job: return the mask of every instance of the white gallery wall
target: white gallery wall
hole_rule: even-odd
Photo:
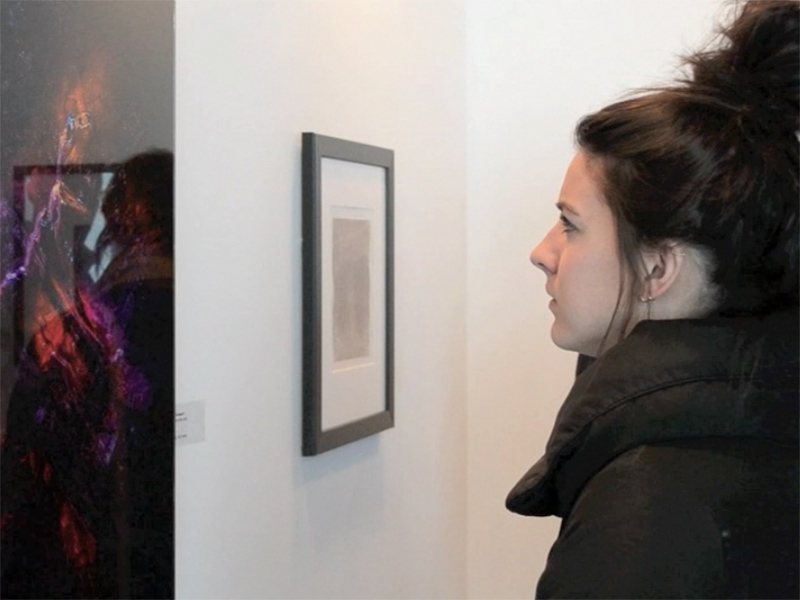
[[[703,0],[177,0],[177,403],[205,403],[205,442],[177,447],[177,595],[187,598],[529,598],[557,529],[557,520],[524,519],[504,511],[505,493],[543,449],[555,412],[570,383],[575,357],[551,347],[542,275],[527,263],[527,252],[553,222],[560,178],[571,154],[571,129],[578,116],[616,97],[624,88],[650,83],[674,64],[673,55],[705,36],[719,2]],[[395,238],[396,428],[312,459],[300,457],[301,345],[300,132],[311,131],[395,149],[396,176]]]
[[[177,448],[177,595],[182,598],[456,598],[465,597],[466,531],[465,227],[466,165],[464,34],[465,6],[456,1],[177,1],[177,403],[205,402],[206,441]],[[395,192],[395,374],[396,428],[316,457],[301,458],[301,134],[304,130],[394,149],[397,174]]]
[[[552,318],[544,288],[545,276],[527,260],[530,251],[557,219],[556,203],[563,173],[573,153],[572,131],[579,117],[613,101],[630,88],[654,84],[675,74],[676,57],[707,38],[722,3],[717,0],[566,0],[558,3],[533,0],[469,0],[467,24],[468,263],[467,320],[468,341],[468,593],[470,598],[531,598],[561,521],[555,518],[526,518],[504,511],[505,494],[542,453],[558,409],[573,379],[576,355],[555,348],[548,337]]]

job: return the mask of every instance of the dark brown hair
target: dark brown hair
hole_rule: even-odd
[[[623,308],[623,323],[629,319],[638,290],[631,283],[641,249],[673,240],[699,250],[708,270],[710,305],[718,315],[758,315],[798,305],[798,186],[800,107],[798,80],[800,73],[800,3],[774,0],[743,3],[733,24],[722,30],[716,46],[685,58],[691,75],[671,86],[649,90],[582,118],[576,129],[577,145],[589,155],[615,220],[627,298],[621,288],[618,309]]]
[[[114,176],[105,197],[102,209],[107,224],[99,239],[97,252],[101,254],[113,242],[123,246],[145,246],[158,247],[164,255],[172,256],[174,244],[174,158],[172,152],[165,150],[151,150],[132,157],[120,166]]]

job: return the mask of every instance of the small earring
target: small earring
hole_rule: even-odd
[[[650,295],[646,296],[648,297],[642,296],[639,298],[641,302],[649,303],[653,301],[655,299]]]

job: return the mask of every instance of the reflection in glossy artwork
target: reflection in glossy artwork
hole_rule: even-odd
[[[159,1],[93,2],[82,1],[22,2],[4,0],[0,5],[0,246],[0,398],[2,409],[1,529],[2,597],[167,598],[174,596],[174,294],[173,245],[174,2]]]

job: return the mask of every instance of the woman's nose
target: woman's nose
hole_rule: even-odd
[[[557,263],[555,250],[553,246],[549,241],[552,230],[531,250],[529,257],[532,264],[541,270],[546,274],[551,274],[555,272]]]

